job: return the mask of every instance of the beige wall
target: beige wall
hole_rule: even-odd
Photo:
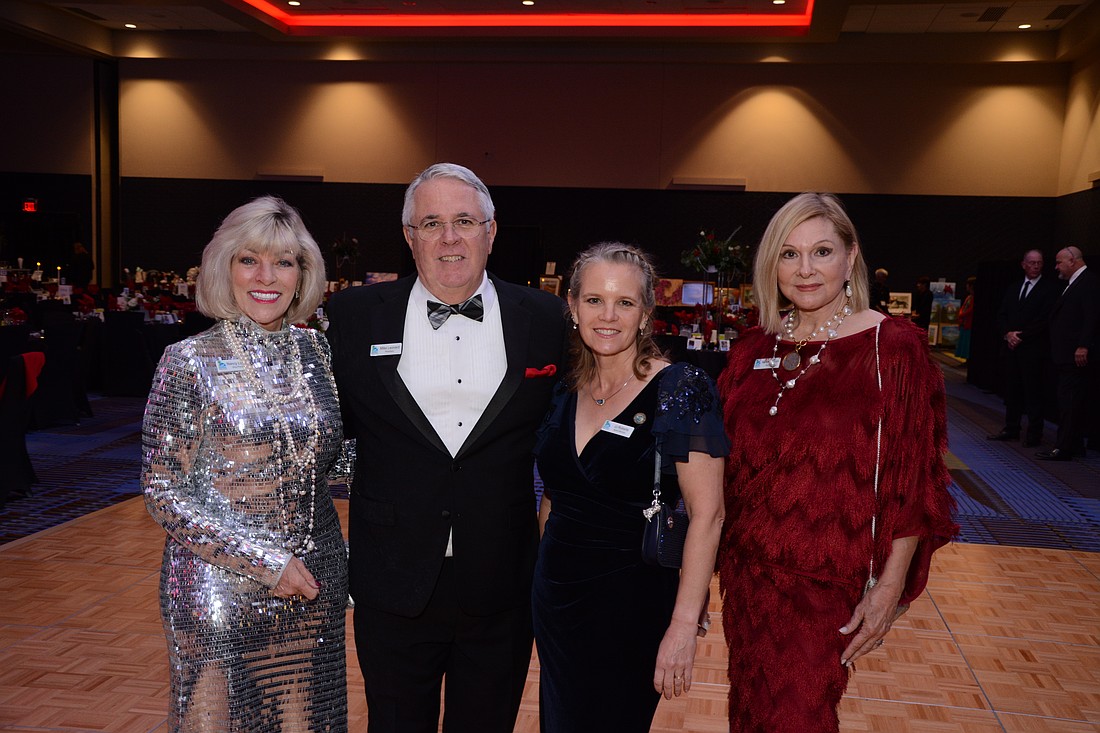
[[[1100,50],[1096,50],[1090,57],[1075,64],[1069,85],[1066,108],[1064,114],[1065,126],[1060,153],[1060,162],[1058,194],[1066,194],[1089,187],[1089,178],[1100,175]]]
[[[128,177],[250,179],[259,174],[322,175],[327,182],[405,182],[419,169],[442,158],[466,163],[496,185],[664,188],[675,178],[745,179],[749,191],[830,190],[847,193],[1056,196],[1088,188],[1088,173],[1100,170],[1100,57],[1075,65],[1019,63],[954,65],[769,63],[763,64],[473,62],[168,61],[125,59],[120,60],[120,173]],[[0,170],[77,173],[91,172],[91,65],[89,61],[17,58],[0,66],[0,87],[12,105],[3,115],[7,133],[0,141]]]

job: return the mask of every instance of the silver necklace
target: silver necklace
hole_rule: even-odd
[[[245,376],[263,398],[276,422],[272,451],[275,461],[278,500],[283,526],[289,529],[291,521],[289,508],[292,502],[297,502],[297,496],[310,495],[309,522],[305,535],[299,539],[289,539],[287,548],[293,552],[309,552],[316,548],[312,536],[315,524],[316,474],[316,450],[319,439],[319,423],[312,391],[305,385],[300,350],[292,333],[290,338],[291,348],[284,363],[288,366],[288,379],[289,391],[284,395],[272,392],[260,378],[237,330],[245,328],[241,323],[226,323],[226,339],[232,353],[242,366]],[[309,419],[307,436],[301,445],[296,445],[291,421],[284,407],[299,396],[305,401],[304,413]],[[287,486],[292,482],[284,470],[283,445],[292,465],[298,468],[297,474],[300,482],[308,480],[309,488],[301,487],[296,490]]]
[[[786,380],[781,379],[775,366],[780,362],[777,357],[778,347],[783,335],[776,333],[770,372],[780,387],[775,402],[769,409],[769,416],[775,416],[778,412],[778,405],[785,392],[795,387],[798,381],[811,367],[819,362],[830,340],[837,336],[840,327],[846,317],[851,315],[850,298],[846,298],[844,306],[839,310],[807,338],[796,344],[796,351],[791,352],[796,355],[796,359],[788,361],[789,353],[782,361],[783,367],[791,371],[798,368],[802,360],[797,354],[797,350],[813,339],[820,330],[825,334],[825,339],[814,355],[809,358],[808,362],[796,376]],[[793,333],[797,317],[797,310],[792,310],[785,320],[784,329],[790,340],[794,340]]]
[[[626,382],[611,394],[604,398],[596,398],[592,393],[591,387],[589,391],[591,399],[599,406],[603,406],[606,402],[614,397],[619,393],[634,379],[634,375],[632,373]]]

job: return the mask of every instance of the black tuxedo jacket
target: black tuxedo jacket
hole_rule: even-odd
[[[1048,347],[1048,327],[1051,310],[1061,288],[1061,282],[1049,275],[1044,274],[1032,288],[1027,297],[1022,300],[1018,297],[1024,280],[1017,280],[1005,293],[998,315],[998,333],[1003,342],[1004,335],[1011,331],[1020,331],[1022,341],[1015,351],[1036,351],[1045,353]]]
[[[441,569],[449,533],[453,530],[453,550],[460,605],[469,614],[486,615],[530,603],[530,586],[538,540],[533,485],[533,447],[536,430],[546,414],[553,389],[565,366],[566,320],[563,300],[542,291],[506,283],[490,275],[498,295],[507,359],[507,374],[458,455],[452,457],[397,373],[399,355],[371,356],[372,345],[401,343],[409,295],[416,277],[345,290],[332,296],[327,309],[334,370],[343,411],[346,437],[357,438],[356,470],[351,491],[349,516],[350,590],[356,602],[390,613],[414,618],[427,606]]]
[[[1050,336],[1052,361],[1057,365],[1071,365],[1075,363],[1074,353],[1078,347],[1089,348],[1089,364],[1096,363],[1098,356],[1097,349],[1100,345],[1100,277],[1092,267],[1088,267],[1078,277],[1055,301],[1050,319]]]

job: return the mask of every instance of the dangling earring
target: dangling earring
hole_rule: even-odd
[[[294,297],[296,299],[300,299],[300,290],[298,289],[296,289]]]
[[[572,325],[573,330],[577,330],[578,329],[578,325],[576,321],[574,316],[571,314],[570,318]]]
[[[846,297],[851,298],[853,294],[850,282],[850,280],[846,280],[844,284],[844,290]]]

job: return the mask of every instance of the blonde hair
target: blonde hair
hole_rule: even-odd
[[[760,311],[759,323],[768,333],[778,333],[781,327],[783,311],[793,305],[782,293],[778,285],[779,254],[784,243],[795,228],[812,219],[823,218],[832,223],[848,254],[855,247],[857,251],[849,278],[849,283],[852,290],[851,307],[855,313],[869,308],[869,285],[868,270],[859,247],[855,228],[838,198],[834,194],[807,192],[794,197],[778,210],[767,226],[756,253],[753,266],[754,296]]]
[[[277,197],[263,196],[239,207],[225,218],[203,251],[200,271],[196,283],[196,305],[199,311],[211,318],[237,320],[242,314],[233,293],[231,270],[232,262],[242,250],[249,249],[259,254],[290,253],[295,257],[300,269],[298,291],[285,316],[289,323],[303,322],[315,311],[322,299],[326,285],[325,266],[319,247],[306,228],[298,211]]]
[[[579,295],[584,271],[591,265],[598,262],[623,264],[637,268],[641,276],[641,305],[645,322],[636,335],[636,352],[633,368],[635,376],[640,379],[645,378],[650,360],[664,358],[664,354],[654,341],[652,331],[658,277],[650,256],[638,247],[618,242],[604,242],[593,245],[579,254],[572,266],[569,283],[570,302]],[[570,353],[572,366],[567,381],[571,389],[575,391],[596,377],[596,358],[574,329],[571,341]],[[572,318],[571,309],[568,317]]]

